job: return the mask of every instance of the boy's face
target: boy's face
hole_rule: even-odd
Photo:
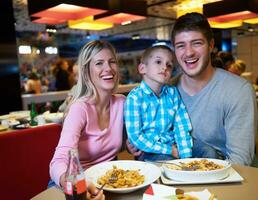
[[[202,74],[207,68],[208,67],[212,67],[211,65],[210,58],[210,54],[213,48],[214,43],[213,39],[209,44],[205,37],[201,32],[197,31],[185,31],[178,33],[175,37],[174,45],[175,47],[175,52],[177,60],[185,74],[190,77],[196,77]]]
[[[145,63],[141,63],[139,66],[139,73],[143,75],[143,79],[149,84],[153,83],[157,83],[162,85],[166,83],[167,83],[171,76],[171,74],[173,67],[173,57],[170,51],[163,49],[157,49],[153,51],[152,51],[148,58],[147,58]]]

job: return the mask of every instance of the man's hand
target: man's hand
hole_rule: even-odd
[[[143,152],[139,150],[130,143],[129,140],[126,140],[126,145],[128,152],[135,156],[140,156]]]

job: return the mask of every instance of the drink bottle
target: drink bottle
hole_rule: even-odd
[[[30,115],[30,119],[31,117],[30,121],[30,125],[32,126],[36,126],[37,125],[37,121],[35,120],[37,115],[38,115],[37,111],[36,110],[36,106],[34,102],[32,102],[31,106]]]
[[[86,195],[87,191],[86,186],[86,182],[83,170],[80,163],[78,155],[78,150],[76,149],[71,149],[69,152],[69,162],[67,170],[65,176],[64,192],[65,194],[66,200],[86,200]]]

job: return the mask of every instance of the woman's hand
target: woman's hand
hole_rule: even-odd
[[[60,187],[61,185],[61,188],[64,188],[65,182],[65,173],[64,173],[60,176],[59,183]]]
[[[130,143],[129,140],[126,140],[126,145],[128,152],[135,156],[140,156],[143,152],[139,150]]]
[[[105,200],[105,195],[103,194],[103,190],[99,191],[92,183],[88,183],[88,188],[87,186],[88,191],[87,196],[87,200]]]
[[[95,185],[91,183],[86,183],[88,184],[87,189],[88,193],[87,191],[87,200],[105,200],[105,195],[103,194],[103,190],[99,191],[95,186]],[[61,175],[60,180],[60,187],[61,185],[62,189],[65,183],[65,173]]]

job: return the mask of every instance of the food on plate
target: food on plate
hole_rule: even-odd
[[[113,166],[113,168],[107,171],[104,175],[99,178],[98,177],[97,183],[101,185],[106,183],[105,187],[110,188],[125,188],[134,187],[139,185],[143,183],[145,179],[144,176],[139,173],[139,170],[126,170],[117,168],[117,166]],[[108,181],[114,177],[116,177],[116,180],[114,181]]]
[[[174,165],[166,164],[166,167],[170,169],[177,170],[183,170],[185,168],[193,169],[193,171],[208,171],[220,169],[224,168],[224,166],[222,165],[216,164],[215,162],[207,160],[208,159],[202,159],[200,160],[195,160],[190,162],[184,163],[185,162],[180,162],[180,165]]]

